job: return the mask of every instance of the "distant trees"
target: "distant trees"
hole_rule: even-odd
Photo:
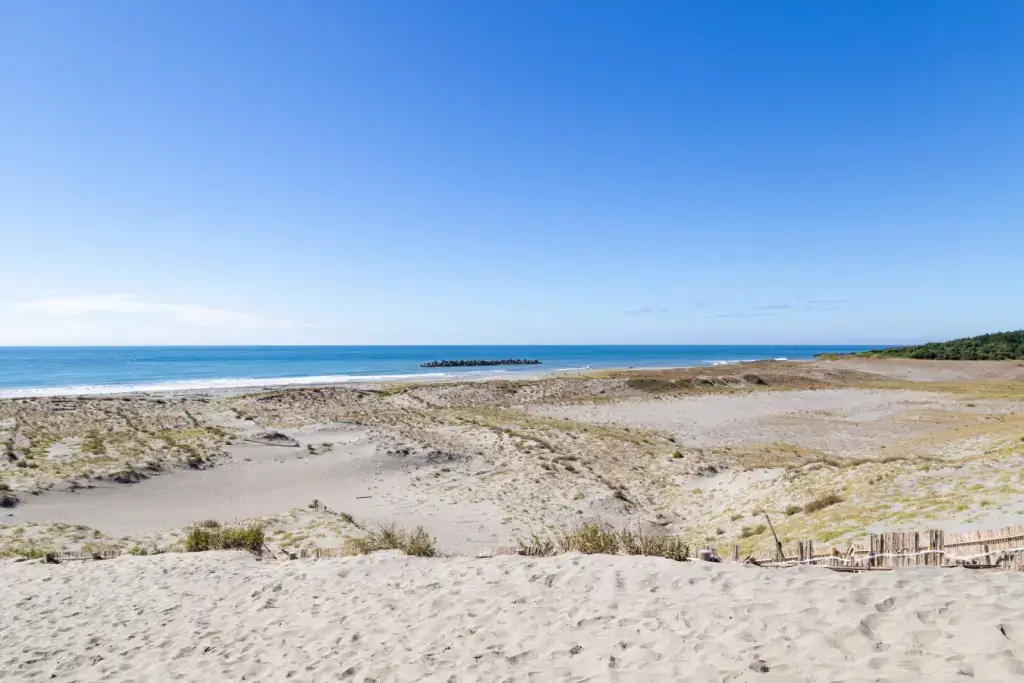
[[[994,333],[949,341],[912,346],[873,350],[859,355],[945,360],[1024,360],[1024,329],[1019,331]]]

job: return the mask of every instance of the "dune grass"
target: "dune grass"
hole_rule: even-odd
[[[810,514],[821,510],[844,501],[843,497],[836,493],[832,492],[821,495],[804,505],[803,510],[805,513]]]
[[[247,550],[254,553],[261,553],[264,546],[265,540],[264,526],[258,523],[251,523],[240,526],[225,526],[215,522],[211,525],[212,519],[185,528],[184,548],[186,552],[199,552],[213,550]]]
[[[650,534],[639,529],[625,528],[619,529],[599,520],[582,521],[572,527],[556,530],[549,534],[533,533],[528,537],[516,539],[519,549],[525,554],[535,556],[549,556],[567,552],[579,552],[584,554],[635,555],[664,557],[678,561],[686,560],[690,554],[689,545],[682,539],[676,536]]]
[[[375,531],[369,532],[365,537],[353,539],[347,539],[344,546],[347,553],[354,555],[367,554],[381,550],[399,550],[408,555],[423,557],[436,557],[440,554],[437,548],[437,540],[428,534],[421,525],[410,531],[393,523]]]
[[[19,497],[12,492],[9,485],[4,482],[0,482],[0,508],[11,508],[16,506],[20,501]]]

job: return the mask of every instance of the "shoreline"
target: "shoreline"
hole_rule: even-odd
[[[681,364],[658,366],[593,366],[521,370],[474,370],[462,372],[414,372],[389,375],[337,375],[259,378],[222,378],[156,381],[149,383],[97,385],[75,385],[51,387],[0,387],[0,400],[12,400],[42,398],[115,397],[139,395],[231,397],[256,392],[273,390],[344,386],[359,387],[369,385],[404,383],[464,382],[506,380],[536,380],[579,373],[629,370],[640,371],[666,371],[697,368],[709,368],[756,363],[796,363],[811,362],[815,359],[767,358],[705,361],[692,365]]]

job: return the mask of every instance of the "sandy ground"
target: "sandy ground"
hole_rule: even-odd
[[[845,575],[818,568],[780,570],[645,558],[566,555],[555,558],[437,559],[407,558],[390,554],[322,561],[260,562],[237,552],[119,559],[85,564],[0,563],[0,620],[5,626],[0,658],[4,681],[338,681],[821,681],[1004,681],[1024,677],[1024,576],[1014,573],[922,568],[897,572]]]
[[[899,423],[899,416],[915,410],[947,407],[952,402],[929,392],[840,389],[697,396],[648,400],[630,400],[609,404],[538,406],[527,408],[537,414],[603,424],[613,423],[667,431],[677,437],[680,444],[702,447],[744,443],[786,442],[853,454],[878,446],[899,436],[899,432],[916,431],[920,428]]]
[[[241,440],[229,446],[215,468],[200,470],[176,470],[129,485],[100,480],[88,489],[57,491],[25,499],[24,503],[0,516],[0,522],[14,525],[27,522],[53,522],[84,525],[113,537],[149,535],[162,530],[180,528],[199,520],[213,519],[227,522],[274,515],[318,501],[331,509],[354,515],[363,526],[378,527],[393,522],[412,527],[424,524],[432,534],[445,539],[448,551],[474,554],[482,548],[507,540],[508,532],[500,523],[504,513],[486,500],[460,500],[453,506],[442,490],[425,490],[419,485],[420,471],[440,469],[439,459],[428,451],[412,448],[408,455],[393,455],[385,445],[393,443],[358,425],[285,430],[298,441],[298,447],[255,444]],[[306,445],[332,444],[332,450],[313,455],[308,452]]]
[[[1017,361],[939,361],[908,359],[858,358],[851,357],[834,360],[821,360],[808,363],[809,366],[835,370],[850,370],[878,374],[889,377],[921,382],[934,382],[972,380],[1024,381],[1024,363]]]
[[[293,514],[315,499],[370,529],[393,521],[407,527],[424,526],[445,552],[472,555],[531,532],[598,516],[613,524],[686,535],[692,543],[752,549],[770,541],[763,524],[766,511],[786,539],[846,540],[879,529],[943,527],[949,529],[992,528],[1024,521],[1024,370],[1015,363],[970,364],[846,359],[811,363],[766,363],[740,367],[621,373],[502,382],[434,383],[370,387],[322,387],[219,396],[40,399],[0,402],[1,481],[9,485],[20,504],[0,510],[0,554],[14,554],[21,539],[78,549],[85,538],[126,544],[139,537],[151,542],[201,519],[229,521],[288,514],[289,520],[274,532],[278,548],[329,544],[352,529]],[[803,506],[830,492],[843,500],[827,510],[804,514]],[[286,444],[260,443],[261,435],[279,431]]]

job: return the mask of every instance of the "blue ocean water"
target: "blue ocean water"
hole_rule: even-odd
[[[250,346],[246,347],[0,347],[0,397],[113,393],[127,391],[148,391],[259,386],[471,376],[512,376],[523,373],[591,368],[694,366],[779,358],[794,360],[810,359],[817,353],[858,351],[876,347],[854,346],[301,346],[282,347]],[[535,358],[543,361],[541,366],[423,369],[420,363],[444,359],[502,359],[506,358]]]

